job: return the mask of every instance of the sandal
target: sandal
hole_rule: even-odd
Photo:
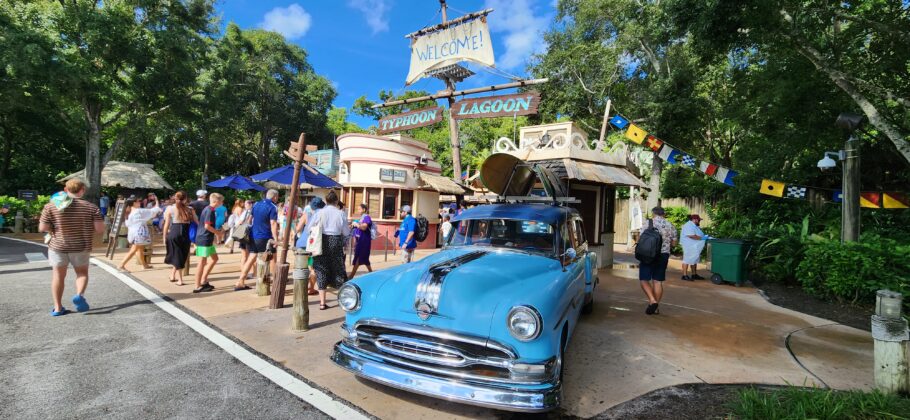
[[[311,290],[308,290],[307,295],[312,296],[318,295],[318,291],[313,289],[309,289]]]
[[[320,304],[319,310],[320,308],[320,310],[324,310],[328,309],[328,305],[324,304]]]
[[[245,286],[240,286],[234,287],[234,289],[232,290],[237,291],[250,290],[251,288],[250,286],[244,285]]]
[[[69,312],[66,308],[62,308],[60,311],[56,311],[52,308],[51,312],[50,310],[50,315],[55,317],[64,315],[69,313],[70,311]]]
[[[654,314],[657,309],[658,305],[657,303],[650,303],[646,309],[645,313],[649,315],[650,315]]]

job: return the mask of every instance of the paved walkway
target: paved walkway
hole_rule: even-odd
[[[868,333],[769,304],[754,289],[712,285],[707,282],[668,281],[659,316],[644,315],[645,300],[636,280],[637,271],[630,268],[600,271],[601,284],[595,295],[595,313],[583,319],[569,347],[564,389],[563,413],[583,417],[592,417],[613,406],[653,390],[676,384],[698,382],[719,383],[826,384],[839,389],[872,387],[872,341]],[[344,315],[331,297],[331,309],[319,312],[316,297],[309,298],[311,331],[304,333],[291,331],[291,293],[287,298],[288,308],[268,310],[268,297],[257,297],[254,292],[233,292],[231,288],[237,274],[238,254],[223,256],[212,277],[215,292],[192,295],[190,285],[179,287],[167,281],[167,271],[162,263],[163,249],[159,246],[153,259],[154,269],[132,273],[135,277],[269,357],[325,389],[380,418],[500,418],[502,413],[410,394],[358,379],[334,366],[328,359]],[[382,261],[381,253],[372,257],[378,270],[398,263],[391,254],[388,263]],[[669,278],[678,278],[678,262],[672,262]],[[788,335],[791,350],[811,373],[799,365],[786,346]],[[112,262],[119,263],[122,252]],[[418,251],[418,258],[429,252]]]
[[[92,307],[88,312],[51,317],[50,270],[46,260],[29,263],[22,258],[0,259],[0,337],[0,355],[0,419],[111,418],[161,419],[166,418],[229,418],[322,419],[327,416],[241,363],[100,268],[92,266],[86,295]],[[0,239],[0,255],[47,254],[43,247]],[[69,298],[74,294],[73,275],[71,271],[65,295],[65,307],[74,310]]]

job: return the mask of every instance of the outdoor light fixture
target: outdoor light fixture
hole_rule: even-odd
[[[837,162],[831,158],[832,155],[837,157],[839,161],[845,159],[845,150],[841,150],[836,152],[825,152],[824,157],[818,161],[817,165],[819,169],[823,171],[831,169],[836,167]]]
[[[876,294],[876,301],[875,314],[880,317],[888,319],[900,319],[902,310],[902,294],[888,290],[879,290]]]
[[[837,119],[835,123],[837,127],[850,133],[854,132],[856,129],[860,128],[863,123],[864,117],[858,114],[846,112],[840,114]]]

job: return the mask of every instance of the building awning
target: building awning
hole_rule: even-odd
[[[165,181],[153,168],[153,164],[113,161],[109,161],[104,167],[101,173],[101,185],[104,187],[120,187],[132,189],[173,190],[172,186]],[[80,178],[88,185],[88,180],[85,176],[85,171],[84,169],[58,180],[59,183],[64,183],[68,180],[74,178]]]
[[[461,186],[449,178],[422,171],[416,171],[417,179],[425,186],[442,194],[447,194],[462,195],[467,191]]]
[[[552,170],[555,174],[561,178],[599,183],[608,185],[621,186],[630,186],[648,189],[649,187],[637,177],[626,169],[621,167],[610,165],[586,162],[570,159],[555,159],[553,160],[536,162]]]

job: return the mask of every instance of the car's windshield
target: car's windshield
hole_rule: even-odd
[[[507,248],[539,253],[554,254],[554,230],[553,226],[540,221],[511,219],[470,219],[455,223],[447,242],[447,246],[465,246],[469,245]]]

